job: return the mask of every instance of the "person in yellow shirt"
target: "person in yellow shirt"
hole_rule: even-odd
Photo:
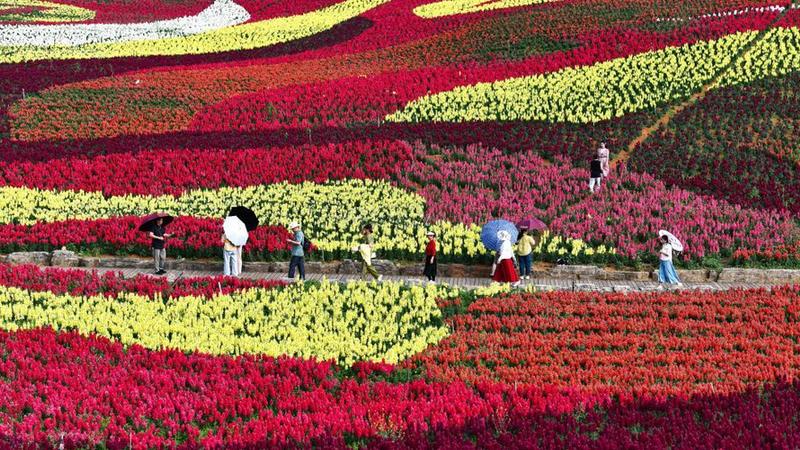
[[[534,237],[529,234],[527,228],[522,228],[517,242],[517,253],[520,270],[520,279],[530,279],[532,260],[532,255],[533,249],[536,244]]]

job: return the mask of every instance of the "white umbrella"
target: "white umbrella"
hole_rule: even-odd
[[[684,248],[683,244],[674,235],[669,232],[665,230],[658,230],[659,237],[667,236],[670,244],[675,251],[682,252]]]
[[[241,246],[245,245],[248,239],[248,233],[245,225],[238,217],[230,216],[224,219],[223,228],[225,236],[230,242],[236,246]]]

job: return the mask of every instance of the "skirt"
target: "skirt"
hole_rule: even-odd
[[[505,282],[514,283],[519,281],[519,278],[514,266],[512,259],[505,259],[500,261],[497,265],[493,278],[494,281],[499,282]]]
[[[670,261],[660,261],[659,271],[658,272],[659,282],[663,283],[667,283],[674,284],[680,283],[680,280],[672,262]]]

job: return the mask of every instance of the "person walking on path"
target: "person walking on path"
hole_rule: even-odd
[[[238,260],[239,256],[240,247],[235,245],[229,240],[226,237],[224,232],[221,239],[223,244],[223,267],[224,275],[237,277],[241,274]]]
[[[432,230],[427,232],[428,242],[425,251],[425,264],[423,273],[429,282],[435,282],[437,274],[436,247],[435,234]]]
[[[155,274],[162,275],[166,273],[165,267],[166,259],[166,250],[165,239],[173,236],[173,235],[165,232],[164,219],[159,217],[149,234],[151,240],[151,245],[155,267]]]
[[[597,155],[592,160],[590,166],[590,177],[589,188],[591,193],[593,193],[600,188],[601,181],[603,174],[601,161]]]
[[[498,232],[498,237],[501,241],[500,249],[497,254],[495,270],[493,276],[493,280],[497,282],[509,282],[514,287],[519,286],[520,280],[514,266],[514,254],[511,242],[511,237],[508,231],[502,230]]]
[[[601,164],[602,176],[606,179],[609,175],[609,150],[606,146],[605,142],[601,142],[600,146],[597,151],[597,156],[600,160]]]
[[[292,245],[291,252],[291,258],[289,266],[288,279],[295,280],[295,270],[299,268],[299,274],[301,282],[305,280],[304,255],[303,245],[305,241],[305,237],[301,229],[300,224],[296,222],[291,222],[289,228],[293,234],[294,237],[286,240]]]
[[[533,249],[536,244],[535,239],[528,232],[527,228],[522,228],[520,231],[520,235],[517,242],[517,253],[520,271],[520,279],[530,279],[530,277],[532,266],[532,255]]]
[[[362,259],[362,274],[371,274],[376,280],[381,281],[383,277],[377,271],[372,265],[373,251],[372,246],[373,248],[374,239],[372,235],[373,231],[372,225],[368,224],[363,226],[362,231],[362,237],[360,245],[356,248],[359,252]]]
[[[673,253],[673,247],[671,244],[668,236],[664,235],[660,239],[662,246],[659,252],[659,256],[660,262],[658,274],[659,282],[662,283],[676,284],[682,287],[682,283],[675,269],[672,261]]]

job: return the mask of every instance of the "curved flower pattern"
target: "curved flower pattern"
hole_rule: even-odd
[[[755,31],[735,34],[711,41],[654,51],[587,66],[566,68],[552,73],[460,87],[413,101],[400,110],[387,116],[387,120],[397,122],[424,122],[507,121],[528,120],[556,122],[593,123],[656,107],[672,101],[684,99],[697,91],[730,63],[732,59],[756,36]],[[797,37],[800,32],[799,28],[779,28],[769,31],[768,37],[756,43],[755,50],[748,53],[720,80],[723,86],[785,73],[800,69],[800,50]]]
[[[0,47],[0,63],[14,63],[46,59],[78,59],[168,55],[181,55],[210,53],[260,48],[309,36],[324,31],[383,3],[388,0],[345,0],[343,2],[308,13],[287,17],[276,18],[233,26],[186,36],[181,36],[177,33],[156,40],[89,44],[72,47],[53,46],[45,47],[33,47],[17,44]],[[232,0],[218,0],[222,5],[229,4]]]
[[[120,24],[80,24],[58,25],[0,25],[0,47],[73,47],[94,44],[119,42],[156,40],[205,33],[244,23],[250,19],[249,12],[232,0],[216,0],[210,6],[194,16],[144,23]]]
[[[49,326],[57,330],[76,330],[115,339],[126,345],[137,344],[155,350],[167,348],[220,355],[263,354],[273,356],[287,355],[336,361],[345,365],[362,360],[384,361],[397,363],[439,341],[448,334],[435,300],[456,296],[458,291],[436,286],[406,288],[396,283],[369,284],[352,282],[345,286],[325,281],[317,286],[298,284],[283,288],[253,289],[217,296],[209,300],[192,296],[155,302],[136,294],[122,293],[111,299],[101,295],[85,297],[45,292],[32,292],[0,285],[0,327],[9,331]]]

